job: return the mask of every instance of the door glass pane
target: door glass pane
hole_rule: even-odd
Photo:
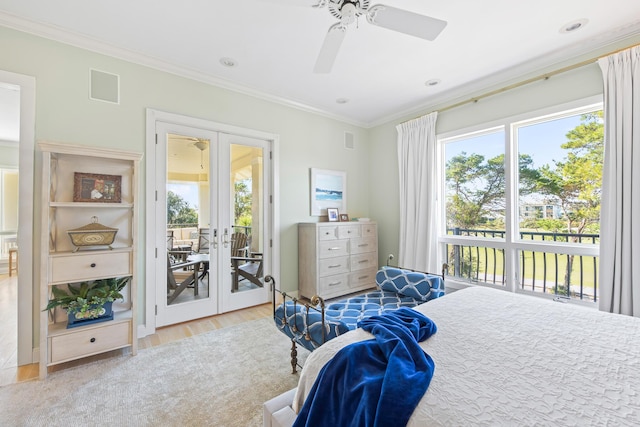
[[[230,144],[231,170],[230,182],[231,186],[231,216],[233,223],[231,241],[231,258],[232,292],[241,292],[264,287],[264,271],[263,258],[264,240],[263,236],[264,228],[264,214],[263,201],[264,193],[263,170],[263,148],[234,144]]]
[[[210,297],[209,253],[209,225],[210,221],[209,202],[210,198],[209,161],[209,140],[173,134],[169,134],[167,150],[167,268],[167,304],[173,305]]]

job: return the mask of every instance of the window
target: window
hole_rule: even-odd
[[[505,120],[502,124],[473,131],[441,136],[440,141],[445,163],[444,181],[445,219],[439,238],[451,276],[455,279],[487,284],[511,290],[540,293],[595,302],[597,298],[599,223],[603,154],[603,125],[601,104],[584,104],[576,108],[560,107],[553,111]]]

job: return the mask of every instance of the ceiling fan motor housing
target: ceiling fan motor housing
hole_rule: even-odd
[[[333,16],[341,21],[343,25],[347,25],[355,21],[355,19],[363,14],[369,8],[369,0],[339,0],[338,2],[330,1],[328,4],[328,9]]]

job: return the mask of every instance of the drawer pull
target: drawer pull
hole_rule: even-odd
[[[362,280],[363,280],[367,278],[369,276],[361,276],[357,279]]]
[[[93,336],[90,340],[91,343],[94,343],[96,340],[95,336],[94,338]]]
[[[328,268],[336,268],[341,267],[341,264],[336,264],[338,265],[329,265]]]
[[[332,247],[327,250],[333,251],[335,250],[339,250],[342,248],[338,247]]]
[[[359,264],[368,263],[368,260],[361,260],[360,259]]]
[[[334,286],[339,285],[343,282],[340,281],[338,282],[329,283],[329,286]]]
[[[347,234],[351,234],[351,233],[350,229],[348,232],[347,230]]]
[[[91,262],[90,267],[95,268],[96,267],[96,263],[92,263]]]
[[[369,245],[367,244],[360,244],[357,246],[362,247],[366,247]]]

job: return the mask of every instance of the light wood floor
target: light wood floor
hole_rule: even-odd
[[[272,305],[268,303],[262,305],[187,322],[158,329],[155,334],[138,339],[138,345],[140,350],[165,344],[210,331],[272,316]],[[36,363],[18,367],[13,366],[5,367],[0,367],[0,386],[15,383],[37,379],[39,372],[39,365]],[[126,349],[106,353],[59,365],[49,368],[49,372],[55,371],[88,363],[96,360],[100,360],[130,351]],[[10,278],[6,275],[0,275],[0,288],[11,288],[11,282],[15,283],[15,276]],[[0,336],[0,348],[4,348],[8,345],[13,345],[14,352],[17,344],[3,341],[4,336]],[[4,312],[7,308],[6,304],[10,303],[0,297],[0,313]],[[4,329],[4,325],[0,325],[0,330]],[[15,308],[15,300],[13,303]]]

